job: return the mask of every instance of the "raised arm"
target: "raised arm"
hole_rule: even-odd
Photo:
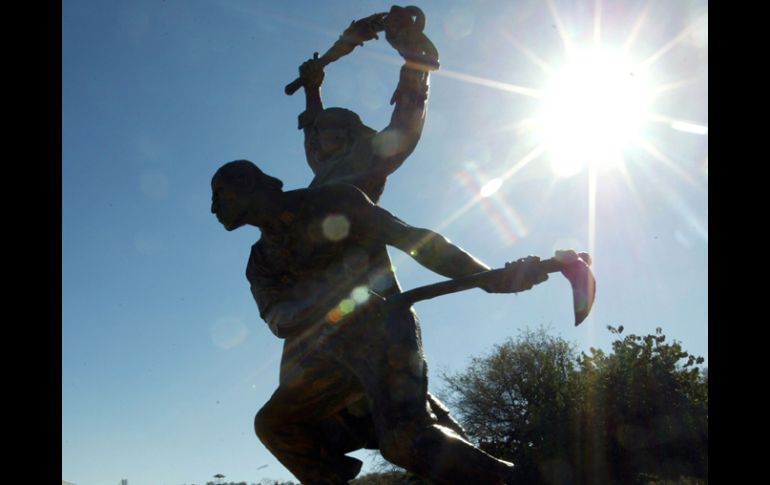
[[[312,154],[310,143],[313,123],[316,117],[324,108],[320,92],[320,88],[324,78],[324,66],[322,62],[318,57],[318,53],[314,53],[314,57],[301,65],[299,69],[300,79],[302,79],[306,102],[306,107],[304,112],[299,115],[298,120],[298,127],[303,130],[304,136],[304,146],[307,161],[314,173],[317,171],[315,165],[316,161]]]
[[[393,6],[387,16],[385,22],[386,39],[406,61],[400,72],[399,83],[390,103],[395,105],[390,124],[375,137],[375,147],[382,159],[384,171],[389,174],[395,171],[412,152],[420,139],[424,125],[429,87],[429,72],[439,68],[437,49],[423,32],[425,25],[425,16],[419,8],[413,6],[405,7]]]
[[[306,157],[311,168],[316,172],[316,161],[309,150],[308,142],[311,136],[311,130],[316,116],[324,109],[320,94],[320,89],[324,76],[323,69],[325,65],[338,59],[352,52],[357,46],[361,46],[366,41],[378,38],[377,32],[384,29],[383,24],[385,13],[377,13],[359,20],[353,21],[334,44],[322,57],[318,58],[318,53],[314,53],[313,58],[300,65],[300,79],[304,88],[306,97],[306,110],[299,115],[299,126],[304,132]]]
[[[385,173],[391,174],[401,166],[405,160],[414,150],[421,136],[425,122],[427,102],[429,87],[429,72],[421,70],[415,63],[408,61],[401,67],[399,83],[390,103],[395,105],[389,125],[384,129],[375,135],[372,141],[375,152],[382,160],[382,168]]]

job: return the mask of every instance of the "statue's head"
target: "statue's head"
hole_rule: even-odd
[[[269,196],[281,191],[283,184],[280,180],[264,173],[253,163],[247,160],[237,160],[225,164],[217,170],[211,181],[212,195],[211,211],[229,232],[246,224],[249,211],[253,205],[256,195],[263,193]]]
[[[316,117],[310,129],[311,133],[307,141],[309,161],[315,174],[321,166],[332,157],[347,150],[359,139],[372,136],[378,132],[363,124],[360,118],[355,112],[342,108],[327,108],[320,112]]]

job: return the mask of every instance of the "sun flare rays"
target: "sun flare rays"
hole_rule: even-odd
[[[704,191],[703,181],[708,172],[707,154],[695,164],[680,159],[664,145],[655,145],[650,127],[663,125],[686,136],[708,136],[708,123],[652,112],[652,102],[662,96],[675,96],[704,81],[702,73],[672,79],[660,73],[662,59],[696,33],[704,46],[707,40],[707,11],[695,16],[671,37],[652,46],[643,44],[647,30],[657,28],[649,22],[655,3],[647,0],[635,18],[629,19],[627,33],[614,46],[604,24],[613,20],[611,5],[601,0],[590,1],[592,11],[591,24],[586,36],[570,31],[572,19],[560,12],[556,0],[546,0],[547,11],[566,57],[562,64],[556,64],[551,56],[510,35],[506,40],[548,80],[545,84],[530,86],[484,78],[456,70],[442,69],[434,74],[460,81],[537,99],[537,109],[496,124],[490,133],[498,137],[512,132],[518,141],[534,147],[525,155],[501,167],[501,172],[472,182],[465,180],[464,186],[471,194],[470,199],[442,222],[440,230],[452,224],[479,204],[500,203],[508,181],[529,166],[542,171],[543,162],[550,166],[554,187],[567,177],[585,176],[587,192],[586,239],[591,254],[596,250],[597,232],[602,230],[597,214],[597,205],[602,203],[600,184],[620,182],[642,217],[647,215],[637,181],[644,172],[661,170],[689,186]],[[707,241],[707,230],[687,208],[677,207],[675,211],[681,214],[703,239]],[[671,195],[666,199],[672,204],[679,203],[679,199]],[[516,217],[524,228],[524,216],[517,213]],[[525,237],[529,228],[517,236]]]

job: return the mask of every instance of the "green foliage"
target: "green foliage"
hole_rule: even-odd
[[[610,356],[594,348],[580,357],[581,377],[588,392],[583,411],[585,431],[593,432],[593,437],[583,452],[602,459],[595,461],[593,475],[602,471],[610,478],[628,483],[643,471],[664,479],[675,479],[681,476],[707,477],[708,471],[708,391],[707,383],[696,364],[701,364],[704,359],[688,354],[678,342],[666,343],[662,331],[659,327],[654,335],[629,335],[613,342]],[[609,326],[611,332],[620,335],[621,331]]]
[[[704,361],[684,351],[678,342],[667,343],[661,329],[648,336],[628,335],[613,342],[610,355],[595,348],[578,356],[572,345],[559,338],[549,336],[543,328],[536,331],[528,331],[495,347],[491,354],[474,359],[465,371],[455,375],[445,375],[449,403],[453,405],[467,431],[485,451],[515,463],[521,471],[523,482],[548,484],[643,483],[658,479],[672,480],[683,476],[706,478],[708,473],[708,378],[696,366]],[[623,328],[607,327],[614,334],[620,336]]]
[[[443,376],[448,386],[450,403],[460,410],[459,415],[468,434],[477,439],[481,448],[491,454],[513,462],[520,467],[523,482],[529,483],[541,476],[540,465],[556,471],[569,451],[573,411],[578,404],[574,401],[580,394],[575,387],[579,382],[575,377],[576,352],[573,346],[561,339],[549,336],[542,328],[536,331],[527,331],[517,340],[510,339],[495,348],[491,355],[473,359],[467,370],[460,374]]]

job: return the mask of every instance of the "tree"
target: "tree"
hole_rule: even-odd
[[[583,458],[598,457],[586,470],[590,476],[605,475],[609,481],[629,483],[648,477],[666,479],[677,479],[683,476],[706,478],[708,474],[708,385],[707,378],[696,365],[703,363],[703,358],[690,355],[678,342],[666,343],[662,329],[658,328],[654,335],[639,336],[631,334],[612,343],[613,354],[607,355],[596,349],[590,349],[590,355],[582,354],[579,363],[585,387],[589,392],[585,399],[583,413],[584,433],[591,434],[583,450]],[[622,328],[607,327],[613,333],[620,336]]]
[[[594,348],[578,356],[573,346],[562,339],[550,336],[541,328],[535,331],[526,330],[517,340],[509,339],[485,356],[474,358],[466,370],[454,375],[444,375],[449,402],[472,438],[486,451],[515,463],[521,472],[521,482],[537,484],[567,484],[640,483],[651,480],[685,477],[706,478],[708,474],[708,378],[696,366],[704,361],[684,351],[679,342],[667,343],[661,329],[648,336],[629,335],[613,342],[610,355]],[[607,327],[618,337],[624,329]]]
[[[535,331],[525,330],[517,340],[510,339],[499,345],[488,355],[472,359],[471,364],[463,373],[443,376],[448,388],[447,400],[458,412],[458,416],[469,435],[478,441],[479,446],[490,454],[513,462],[520,470],[522,483],[558,482],[569,483],[571,476],[568,464],[581,393],[577,387],[581,382],[576,375],[577,354],[573,345],[560,338],[549,336],[543,327]]]

